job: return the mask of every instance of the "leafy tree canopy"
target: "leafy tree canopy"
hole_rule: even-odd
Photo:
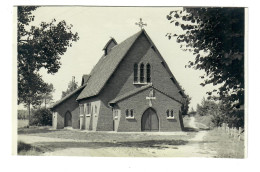
[[[18,103],[24,103],[30,106],[30,104],[36,105],[39,101],[38,100],[42,94],[48,92],[49,85],[43,81],[42,76],[38,73],[41,68],[46,68],[48,73],[53,74],[57,72],[61,65],[60,60],[62,55],[66,52],[68,47],[72,46],[72,42],[77,41],[79,38],[77,33],[72,33],[71,29],[73,25],[69,25],[64,21],[57,22],[54,18],[50,23],[43,22],[38,26],[32,26],[31,23],[35,17],[31,14],[39,7],[31,6],[19,6],[18,9],[18,23],[17,25],[18,31],[17,35],[18,53]]]
[[[73,76],[73,80],[69,82],[68,87],[66,91],[62,91],[62,97],[61,98],[65,97],[67,95],[73,91],[78,88],[78,83],[76,82],[75,81]]]
[[[205,71],[205,75],[200,77],[205,80],[200,84],[204,86],[208,84],[219,85],[219,90],[213,90],[207,93],[212,98],[215,100],[220,100],[226,103],[230,103],[234,108],[244,104],[244,8],[185,8],[182,10],[172,11],[167,15],[167,19],[177,27],[181,28],[184,31],[180,34],[172,33],[165,34],[170,39],[175,36],[177,42],[181,44],[180,47],[185,51],[193,52],[195,58],[186,66]],[[216,92],[219,96],[213,96],[212,92]]]

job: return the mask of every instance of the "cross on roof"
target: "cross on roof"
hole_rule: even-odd
[[[154,91],[152,88],[149,93],[149,96],[145,98],[149,101],[149,106],[152,107],[152,100],[155,100],[156,98],[154,95]]]
[[[140,18],[140,21],[135,23],[137,25],[142,29],[143,29],[143,26],[147,26],[147,24],[142,22],[142,18]]]

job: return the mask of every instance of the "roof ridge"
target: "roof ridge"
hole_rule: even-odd
[[[137,88],[126,93],[115,98],[108,103],[109,105],[112,104],[116,103],[125,99],[138,93],[151,87],[165,95],[179,103],[181,104],[183,103],[178,100],[174,98],[168,94],[162,91],[156,87],[154,87],[152,83],[150,84],[148,84],[144,86]]]
[[[77,92],[81,90],[79,89],[83,89],[87,84],[86,82],[85,84],[81,86],[74,90],[64,97],[50,106],[50,109],[54,109],[53,108],[61,103],[70,97]]]
[[[170,77],[174,77],[173,78],[176,82],[175,84],[179,90],[180,91],[182,92],[184,96],[182,97],[186,97],[186,96],[182,89],[177,81],[175,77],[171,71],[168,65],[159,51],[150,37],[144,29],[143,28],[144,34],[145,34],[147,38],[150,42],[154,48],[157,53],[158,53],[160,58],[162,59],[165,64],[166,70],[170,75]]]

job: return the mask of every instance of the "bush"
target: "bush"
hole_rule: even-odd
[[[216,127],[220,126],[224,123],[227,123],[229,127],[236,127],[236,128],[240,127],[244,128],[244,110],[233,110],[235,111],[227,112],[218,113],[214,115],[213,116],[212,121]]]
[[[22,119],[23,120],[28,119],[28,112],[25,110],[18,110],[18,116],[17,114],[18,119]]]
[[[30,121],[30,125],[43,126],[47,126],[52,125],[52,114],[50,110],[48,109],[43,108],[39,109],[32,113],[32,115]]]

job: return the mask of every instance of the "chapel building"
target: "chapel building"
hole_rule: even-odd
[[[144,29],[123,41],[119,45],[114,38],[111,38],[104,47],[104,54],[88,75],[83,75],[81,86],[54,104],[51,108],[53,112],[53,128],[57,129],[61,129],[65,127],[71,127],[77,129],[96,131],[138,132],[145,131],[183,131],[183,124],[181,110],[185,96],[165,61]]]

